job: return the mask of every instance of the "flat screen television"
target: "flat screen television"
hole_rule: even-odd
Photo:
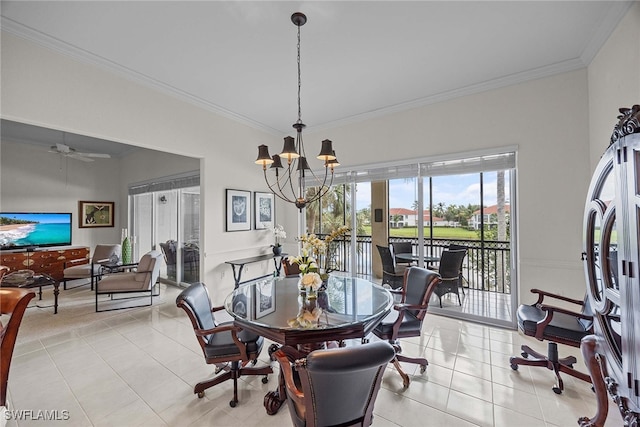
[[[71,245],[72,239],[72,213],[59,213],[37,212],[28,213],[22,212],[0,212],[0,250],[33,249],[40,247],[62,246]]]

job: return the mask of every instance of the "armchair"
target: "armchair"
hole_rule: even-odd
[[[403,286],[405,267],[397,268],[393,253],[392,252],[390,247],[376,245],[381,258],[383,269],[383,273],[382,284],[388,284],[393,289],[397,289]]]
[[[459,288],[462,287],[462,265],[467,252],[466,250],[444,250],[441,255],[438,271],[441,278],[441,282],[433,292],[438,296],[440,307],[442,309],[442,296],[448,293],[456,294],[459,304],[462,305],[459,292]]]
[[[244,375],[264,375],[263,383],[268,382],[268,374],[272,373],[271,367],[251,368],[244,367],[247,362],[255,364],[263,346],[264,341],[262,337],[236,327],[232,322],[218,324],[213,313],[224,309],[224,307],[212,307],[207,288],[203,283],[194,283],[179,294],[176,300],[176,305],[184,310],[190,319],[198,342],[202,350],[207,364],[213,364],[217,366],[216,373],[226,371],[222,374],[200,382],[194,387],[194,392],[200,398],[204,397],[205,390],[229,379],[233,380],[233,398],[229,403],[232,408],[238,404],[237,379]]]
[[[84,279],[90,279],[91,289],[94,290],[94,281],[100,280],[102,265],[106,263],[118,263],[121,258],[121,244],[110,244],[108,245],[96,245],[91,260],[84,258],[66,261],[64,264],[63,289],[67,290],[67,280]]]
[[[138,263],[119,266],[118,271],[114,273],[103,275],[101,280],[95,282],[95,296],[96,312],[116,310],[120,309],[138,307],[153,305],[153,297],[160,295],[159,275],[161,259],[162,255],[156,249],[144,254]],[[149,297],[149,303],[135,306],[115,307],[103,310],[99,309],[99,295],[110,295],[110,301],[134,298]],[[113,294],[137,294],[137,295],[121,298],[114,299]]]
[[[399,342],[400,338],[416,337],[421,335],[422,323],[426,315],[429,299],[441,280],[437,272],[414,266],[407,269],[403,290],[401,302],[394,305],[392,310],[373,331],[374,335],[391,343],[395,350],[396,354],[393,360],[394,366],[402,378],[404,387],[409,387],[410,379],[400,366],[400,362],[419,364],[421,373],[425,372],[428,362],[425,358],[413,358],[401,354],[402,350]]]
[[[395,242],[391,244],[391,246],[393,251],[396,264],[405,264],[409,265],[412,263],[409,261],[398,260],[395,256],[395,254],[407,253],[411,254],[413,251],[413,246],[411,242]]]
[[[8,379],[12,356],[20,324],[29,301],[35,296],[35,292],[17,288],[0,288],[0,314],[4,315],[6,314],[11,315],[5,327],[0,321],[0,406],[6,407],[6,402]]]
[[[591,383],[591,377],[572,368],[577,361],[574,356],[568,356],[559,360],[557,342],[579,348],[582,338],[593,333],[593,316],[587,295],[583,301],[570,298],[536,289],[531,289],[532,293],[538,294],[538,300],[533,305],[520,305],[517,311],[518,328],[526,335],[533,337],[541,341],[548,340],[548,355],[546,356],[533,350],[527,345],[521,345],[522,357],[510,357],[510,365],[513,370],[517,370],[519,365],[542,366],[554,371],[558,382],[552,389],[557,394],[561,394],[564,388],[560,372],[564,373],[587,382]],[[543,303],[545,297],[567,302],[580,306],[580,311],[572,311],[562,308],[544,304]]]
[[[288,398],[288,406],[293,423],[295,427],[336,426],[369,426],[372,422],[374,405],[386,366],[394,358],[395,352],[390,343],[379,341],[370,344],[313,351],[304,358],[296,360],[292,363],[287,355],[297,351],[288,352],[286,347],[280,349],[273,354],[280,366]]]

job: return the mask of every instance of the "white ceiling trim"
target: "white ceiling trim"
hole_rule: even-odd
[[[618,1],[614,2],[615,6],[610,9],[601,26],[597,28],[594,35],[591,40],[588,41],[581,56],[582,61],[588,66],[595,57],[600,49],[612,33],[618,24],[631,7],[633,2],[629,1]]]
[[[113,73],[122,77],[163,93],[177,98],[209,111],[259,130],[278,136],[282,135],[280,131],[206,101],[198,97],[156,80],[143,74],[120,65],[87,51],[68,44],[48,35],[32,29],[2,16],[0,23],[2,30],[69,57],[75,60],[93,65],[105,71]]]

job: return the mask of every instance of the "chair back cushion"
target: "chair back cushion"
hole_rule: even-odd
[[[137,267],[137,271],[135,275],[135,280],[138,282],[144,282],[147,289],[151,289],[157,280],[160,272],[160,258],[162,257],[161,253],[156,250],[152,250],[144,255],[140,260]]]
[[[408,304],[417,305],[427,305],[435,286],[431,286],[432,282],[436,284],[440,282],[440,277],[438,273],[424,268],[414,266],[409,268],[407,272],[407,276],[405,286],[405,297],[404,302]],[[424,311],[408,311],[421,321],[427,313]]]
[[[112,244],[104,245],[100,244],[95,247],[92,259],[92,263],[116,262],[120,261],[121,257],[121,244]]]
[[[395,356],[395,352],[392,346],[383,340],[369,344],[324,350],[317,350],[309,354],[302,366],[298,368],[305,398],[305,411],[308,425],[309,416],[315,418],[315,426],[329,426],[346,425],[362,418],[372,410],[380,385],[383,373],[387,365]],[[311,406],[307,407],[310,402]]]
[[[413,247],[411,242],[395,242],[391,244],[392,250],[394,254],[407,253],[412,253],[413,251]]]
[[[176,300],[176,304],[183,307],[188,314],[192,321],[194,329],[212,329],[217,326],[213,312],[207,288],[204,283],[199,282],[191,285],[180,293]],[[212,335],[203,337],[206,344],[212,340]]]
[[[376,245],[378,249],[381,259],[383,267],[383,271],[390,273],[395,273],[395,263],[393,254],[389,247]]]
[[[466,250],[446,250],[442,252],[439,265],[439,273],[443,280],[459,278],[462,270],[462,265],[467,252]]]

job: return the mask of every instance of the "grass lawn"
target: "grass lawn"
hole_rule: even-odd
[[[465,228],[441,227],[433,227],[433,238],[452,239],[479,240],[479,237],[476,231],[464,229]],[[418,232],[417,227],[408,227],[404,228],[391,228],[389,231],[391,237],[402,237],[417,238]],[[426,238],[430,237],[430,229],[426,227],[424,229],[424,237]],[[366,235],[371,235],[371,226],[365,226],[364,229]]]

